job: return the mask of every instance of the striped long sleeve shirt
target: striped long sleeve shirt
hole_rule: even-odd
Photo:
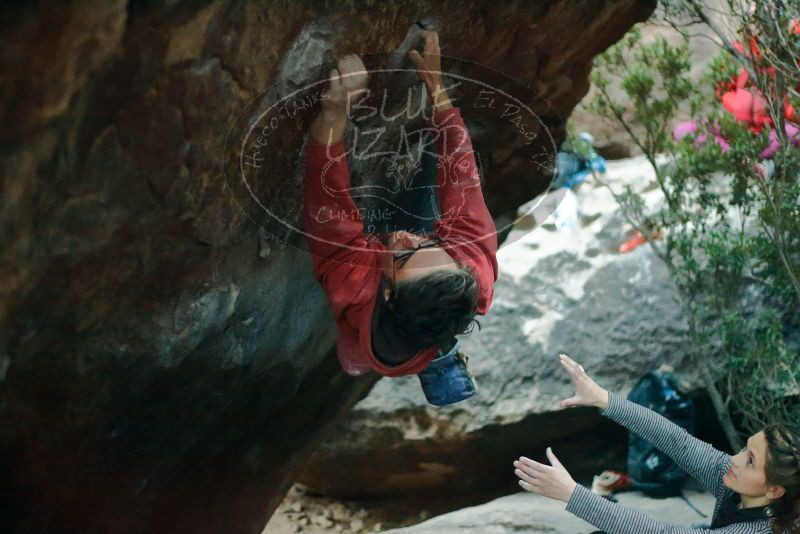
[[[715,496],[716,504],[713,517],[717,517],[724,501],[732,492],[723,483],[722,478],[731,465],[731,457],[694,437],[680,427],[655,412],[610,393],[608,407],[601,414],[620,424],[641,437],[669,456],[683,469],[701,483],[703,487]],[[609,534],[772,534],[772,520],[766,519],[732,524],[722,528],[711,529],[674,526],[660,522],[638,511],[610,502],[581,485],[577,485],[567,505],[568,511]]]

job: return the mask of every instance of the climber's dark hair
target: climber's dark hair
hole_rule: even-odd
[[[767,426],[764,430],[766,440],[768,445],[767,452],[767,459],[765,468],[767,483],[782,486],[786,492],[779,500],[781,513],[777,514],[773,525],[773,533],[778,534],[800,534],[800,426],[778,424]]]
[[[477,281],[463,264],[457,271],[441,270],[399,283],[391,292],[389,307],[394,317],[394,323],[398,331],[413,348],[420,350],[436,345],[445,345],[453,339],[455,335],[469,333],[475,325],[481,326],[475,319],[477,303]]]

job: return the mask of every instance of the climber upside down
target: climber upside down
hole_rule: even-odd
[[[380,231],[366,235],[362,214],[349,193],[350,175],[344,138],[348,107],[366,92],[368,75],[359,56],[345,56],[332,71],[320,111],[311,125],[306,148],[306,169],[304,189],[304,224],[313,258],[314,273],[329,299],[338,330],[337,354],[342,367],[351,376],[373,371],[389,377],[418,374],[428,402],[441,406],[465,399],[475,393],[475,386],[456,336],[471,331],[476,314],[485,314],[489,308],[498,271],[496,230],[483,198],[470,138],[458,108],[453,106],[442,82],[440,50],[437,33],[425,31],[423,53],[413,50],[409,54],[420,80],[425,84],[432,113],[427,125],[434,133],[413,177],[414,187],[402,191],[395,200],[404,209]],[[314,216],[323,210],[354,216],[319,219]]]

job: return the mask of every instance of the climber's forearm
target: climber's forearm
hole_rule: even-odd
[[[310,129],[310,134],[313,139],[319,143],[328,145],[332,145],[339,142],[343,139],[346,123],[346,114],[344,109],[323,107],[312,123]]]
[[[433,112],[443,111],[453,107],[442,82],[439,80],[437,84],[428,86],[428,93]]]

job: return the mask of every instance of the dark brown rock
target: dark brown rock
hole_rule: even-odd
[[[611,142],[596,147],[597,153],[607,160],[616,160],[631,157],[631,148],[624,143],[616,142]]]
[[[249,121],[271,93],[323,77],[322,62],[351,52],[389,54],[402,44],[417,18],[438,22],[445,54],[480,63],[521,80],[550,103],[530,102],[555,141],[563,137],[563,121],[585,92],[592,57],[653,11],[655,0],[579,4],[562,2],[464,5],[460,3],[329,3],[181,2],[6,3],[1,9],[2,57],[0,240],[0,529],[24,532],[258,532],[296,475],[297,466],[329,423],[354,404],[375,379],[343,377],[332,354],[335,333],[325,298],[313,278],[302,237],[283,228],[253,206],[223,171],[230,158],[224,142],[239,118]],[[549,176],[523,159],[520,144],[497,131],[482,136],[475,121],[476,147],[487,156],[486,199],[499,224],[512,219],[517,206],[545,187]],[[293,224],[301,198],[299,156],[312,110],[306,110],[276,141],[254,184],[254,193]]]

